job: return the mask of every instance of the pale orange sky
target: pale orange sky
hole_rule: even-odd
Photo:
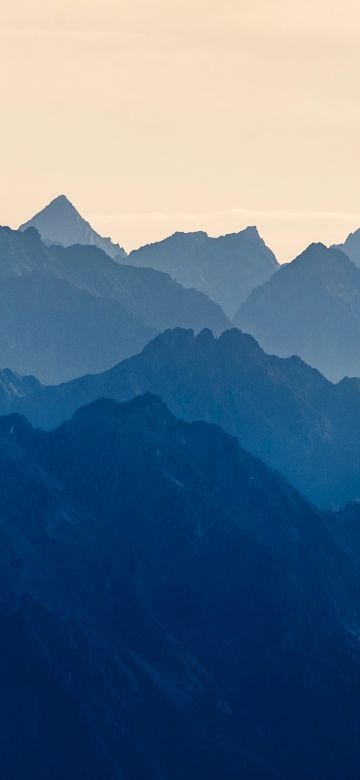
[[[358,0],[117,0],[3,0],[0,19],[1,120],[0,129],[0,223],[16,227],[58,194],[65,192],[96,229],[124,245],[128,249],[178,230],[204,229],[213,235],[255,224],[282,261],[290,259],[311,241],[338,242],[360,225],[360,5]]]

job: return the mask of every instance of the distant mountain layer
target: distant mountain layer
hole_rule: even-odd
[[[59,244],[66,247],[75,244],[80,244],[96,246],[112,257],[118,256],[122,258],[126,256],[124,249],[118,244],[114,244],[111,239],[100,236],[82,216],[64,194],[53,199],[48,205],[19,228],[22,231],[32,227],[36,228],[46,244]]]
[[[26,374],[33,374],[45,383],[65,381],[91,371],[103,371],[123,359],[139,352],[150,339],[154,337],[156,331],[116,301],[93,296],[61,279],[49,275],[32,273],[21,277],[13,277],[0,284],[0,304],[1,318],[0,341],[0,363]]]
[[[234,320],[235,325],[252,334],[266,351],[282,356],[298,355],[335,382],[345,376],[360,376],[360,271],[342,251],[327,248],[321,244],[313,244],[294,261],[285,266],[267,282],[252,292],[248,299],[242,304]]]
[[[343,244],[336,245],[335,244],[333,248],[341,250],[358,266],[360,266],[360,229],[357,230],[349,234],[349,235]]]
[[[177,326],[192,327],[197,331],[208,325],[216,334],[228,327],[229,322],[220,308],[203,294],[194,290],[186,290],[167,275],[151,269],[140,269],[118,264],[97,247],[83,246],[60,247],[44,245],[34,227],[21,232],[0,227],[0,303],[2,315],[2,325],[0,337],[0,366],[9,368],[23,374],[33,374],[46,383],[56,383],[90,372],[102,371],[128,356],[137,353],[158,331]]]
[[[229,326],[230,322],[219,306],[202,293],[193,289],[186,289],[172,279],[169,275],[150,268],[135,268],[129,265],[120,265],[108,258],[99,249],[80,246],[75,246],[65,249],[58,247],[51,247],[51,253],[58,266],[56,273],[74,285],[86,290],[94,295],[118,301],[134,314],[159,331],[177,326],[194,328],[196,332],[206,326],[218,334]]]
[[[27,415],[36,425],[51,427],[71,416],[76,409],[98,398],[105,397],[125,401],[141,393],[152,392],[162,396],[173,412],[180,417],[191,421],[201,419],[221,425],[225,430],[238,437],[242,446],[285,475],[304,495],[322,506],[341,505],[350,500],[360,498],[360,381],[346,379],[335,386],[298,358],[281,359],[265,354],[253,338],[235,329],[227,331],[217,339],[206,329],[197,336],[190,330],[175,329],[164,333],[146,346],[142,353],[121,363],[105,373],[84,377],[56,388],[30,387],[27,396],[18,398],[17,393],[9,406],[8,395],[0,394],[0,412],[19,411]]]
[[[227,315],[233,317],[241,302],[246,299],[253,288],[269,279],[278,267],[275,256],[260,237],[255,227],[249,227],[241,232],[213,238],[203,232],[189,233],[176,233],[162,241],[144,246],[130,253],[126,262],[139,266],[152,267],[166,272],[186,287],[193,287],[205,293],[213,300],[220,304]]]
[[[319,780],[357,780],[360,770],[359,670],[360,582],[358,559],[338,535],[332,516],[315,511],[284,481],[242,450],[236,441],[216,427],[203,423],[187,424],[175,419],[159,399],[148,394],[122,406],[104,399],[78,412],[72,420],[50,434],[33,430],[24,419],[14,415],[0,419],[0,629],[1,727],[0,758],[3,777],[61,780],[65,777],[116,780],[204,778],[230,780]]]

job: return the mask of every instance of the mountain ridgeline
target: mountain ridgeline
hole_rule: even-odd
[[[124,361],[105,373],[86,376],[57,387],[44,387],[32,383],[28,394],[18,394],[14,377],[15,393],[10,401],[8,393],[8,376],[5,392],[0,394],[0,412],[18,411],[24,414],[36,425],[51,428],[70,416],[80,407],[103,396],[124,402],[141,393],[152,392],[162,397],[174,414],[189,421],[204,420],[217,424],[239,439],[241,445],[286,476],[308,498],[322,506],[340,505],[360,497],[360,380],[344,380],[336,386],[296,357],[282,359],[265,354],[255,340],[235,329],[229,330],[216,339],[208,329],[196,335],[190,330],[176,329],[162,334],[149,343],[140,354]]]
[[[0,365],[23,374],[32,373],[46,383],[56,383],[90,372],[102,371],[122,359],[138,352],[158,332],[177,325],[194,327],[196,331],[206,326],[218,333],[229,326],[229,322],[219,306],[197,290],[186,290],[167,275],[151,269],[139,269],[116,263],[106,254],[95,246],[45,246],[34,227],[21,232],[0,227],[0,303],[2,315],[2,326],[0,338]]]
[[[249,227],[242,231],[214,238],[208,236],[205,232],[185,233],[178,232],[162,241],[147,245],[131,252],[126,260],[129,264],[151,267],[167,272],[180,283],[186,287],[194,287],[207,294],[210,298],[218,303],[230,318],[235,314],[241,302],[247,298],[252,289],[269,279],[279,266],[272,251],[268,248],[255,227]]]
[[[282,479],[241,449],[237,441],[213,425],[177,421],[159,398],[148,394],[123,405],[104,399],[78,411],[73,419],[52,432],[34,431],[24,419],[15,415],[0,418],[1,590],[0,606],[2,695],[0,705],[2,777],[73,778],[128,780],[190,777],[231,780],[286,780],[356,778],[360,770],[358,701],[360,576],[357,557],[336,535],[332,518],[313,509]]]
[[[241,306],[234,320],[236,326],[253,335],[267,352],[273,352],[280,356],[298,355],[309,364],[317,368],[330,379],[337,381],[345,376],[360,376],[360,270],[342,251],[327,248],[322,244],[313,244],[292,262],[284,266],[265,283],[253,291]]]
[[[293,262],[281,267],[254,227],[213,239],[205,233],[179,233],[126,255],[122,247],[97,233],[65,196],[59,196],[18,230],[0,228],[0,587],[0,766],[3,779],[69,780],[220,780],[358,780],[360,769],[360,645],[360,243],[356,232],[339,248],[313,244]]]

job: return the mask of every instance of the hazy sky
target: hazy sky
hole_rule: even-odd
[[[255,224],[282,261],[291,258],[312,240],[339,241],[360,224],[360,0],[118,0],[15,0],[1,4],[0,29],[1,115],[0,132],[0,223],[17,226],[59,193],[65,193],[98,230],[130,248],[174,231],[204,229],[213,235]]]

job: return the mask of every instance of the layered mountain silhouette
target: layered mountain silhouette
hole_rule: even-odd
[[[249,227],[238,233],[230,234],[214,238],[208,236],[205,232],[185,233],[178,232],[162,241],[147,245],[131,252],[128,258],[124,249],[107,238],[100,236],[80,214],[65,195],[60,195],[18,229],[23,230],[33,227],[37,229],[46,245],[54,244],[66,247],[76,244],[95,246],[120,262],[142,267],[150,267],[167,273],[185,287],[194,288],[203,292],[222,307],[228,316],[232,317],[242,301],[246,299],[253,288],[267,280],[279,266],[274,255],[259,235],[256,227]]]
[[[123,405],[103,399],[78,412],[73,419],[50,433],[33,430],[23,418],[14,415],[0,419],[1,589],[0,606],[1,646],[0,756],[3,776],[63,780],[64,776],[124,780],[195,777],[213,780],[285,780],[357,778],[359,773],[359,606],[360,584],[358,560],[349,547],[337,539],[331,516],[313,510],[287,483],[241,449],[236,440],[206,423],[187,424],[175,419],[159,398],[147,394]]]
[[[120,265],[114,262],[98,249],[79,246],[74,246],[66,249],[59,247],[51,247],[52,256],[56,261],[58,269],[56,273],[77,287],[84,289],[96,296],[118,301],[134,314],[159,331],[178,326],[183,327],[193,327],[197,332],[206,325],[216,333],[220,333],[229,326],[230,322],[219,306],[198,290],[185,288],[173,280],[169,275],[150,268],[138,268],[127,265]]]
[[[349,234],[349,235],[343,244],[334,245],[334,247],[342,251],[358,266],[360,266],[360,229],[357,230]]]
[[[235,314],[241,302],[246,299],[253,288],[269,279],[278,268],[278,264],[273,253],[265,244],[255,227],[248,227],[243,231],[214,238],[208,236],[205,232],[185,233],[178,232],[162,241],[144,246],[130,253],[125,262],[140,266],[152,267],[168,273],[185,287],[193,287],[205,293],[213,300],[220,304],[227,315],[231,317]]]
[[[113,243],[110,238],[101,237],[81,215],[65,195],[60,195],[53,200],[43,209],[20,227],[19,230],[25,230],[31,227],[36,228],[46,244],[59,244],[65,246],[75,244],[94,245],[112,257],[118,256],[122,258],[126,256],[124,249],[118,244]]]
[[[141,354],[126,360],[105,373],[87,376],[56,387],[30,386],[28,395],[19,397],[16,391],[11,402],[0,394],[0,411],[6,412],[10,410],[22,412],[38,426],[50,428],[72,415],[76,409],[103,396],[124,402],[141,393],[151,392],[161,396],[177,416],[191,421],[201,419],[218,424],[238,438],[242,446],[285,475],[307,497],[322,506],[339,505],[360,497],[360,380],[344,380],[336,386],[297,358],[282,359],[265,354],[253,338],[235,329],[224,332],[218,339],[207,329],[195,336],[192,330],[177,329],[163,333],[147,345]]]
[[[234,320],[235,325],[254,336],[265,350],[281,356],[298,355],[311,365],[317,368],[334,382],[345,376],[360,376],[360,271],[341,250],[327,248],[322,244],[313,244],[291,263],[282,267],[268,282],[254,290],[240,308]]]
[[[229,322],[219,306],[197,290],[186,290],[167,275],[150,269],[140,269],[118,264],[97,247],[85,246],[62,247],[45,245],[34,227],[21,232],[0,227],[0,303],[2,315],[2,327],[0,337],[0,365],[23,374],[33,374],[46,383],[57,383],[85,373],[105,370],[122,359],[138,352],[158,332],[173,326],[191,326],[197,331],[206,326],[218,333],[227,327]]]
[[[45,383],[64,381],[94,370],[103,371],[118,361],[139,351],[156,333],[156,329],[151,327],[116,301],[93,296],[61,279],[48,274],[29,274],[19,278],[14,277],[0,284],[0,304],[1,318],[0,341],[0,363],[24,374],[33,374]]]

